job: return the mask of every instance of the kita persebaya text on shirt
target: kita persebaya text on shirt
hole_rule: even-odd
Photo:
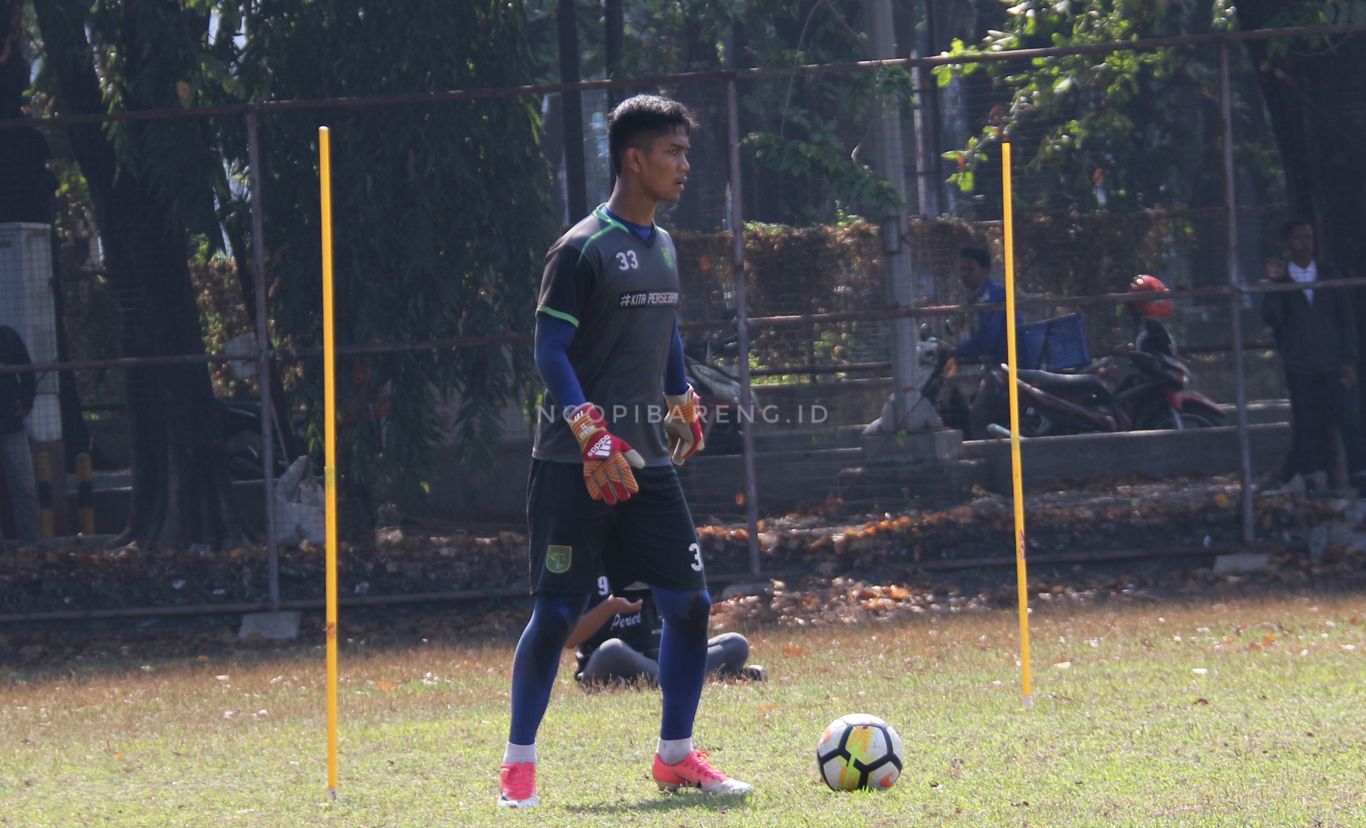
[[[676,249],[670,236],[660,227],[648,242],[612,218],[601,205],[557,240],[547,254],[537,311],[569,322],[578,329],[566,355],[588,401],[600,407],[611,431],[635,447],[650,465],[668,465],[670,461],[661,427],[666,414],[663,380],[678,308],[679,284]],[[538,411],[533,458],[572,463],[581,462],[581,450],[565,423],[559,405],[548,392]]]

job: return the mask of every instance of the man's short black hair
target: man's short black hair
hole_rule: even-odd
[[[685,135],[698,125],[695,117],[689,109],[679,102],[656,95],[638,95],[621,102],[609,115],[609,148],[614,172],[620,175],[622,158],[626,149],[632,146],[641,147],[646,145],[655,138],[681,128]]]
[[[1282,239],[1285,240],[1297,229],[1301,227],[1307,227],[1312,231],[1314,226],[1306,217],[1298,216],[1287,221],[1282,225],[1281,232]]]
[[[986,248],[978,246],[968,246],[960,249],[960,258],[972,259],[978,263],[984,270],[990,270],[992,263],[992,259],[989,252]]]

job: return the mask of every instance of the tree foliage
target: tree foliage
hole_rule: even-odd
[[[624,49],[619,75],[629,77],[756,67],[795,70],[787,79],[743,83],[739,91],[746,216],[767,221],[806,223],[836,220],[840,215],[860,211],[879,214],[896,200],[895,188],[868,166],[859,151],[871,135],[873,107],[889,94],[908,100],[911,92],[908,74],[897,69],[857,78],[804,76],[794,72],[802,64],[861,60],[868,57],[861,0],[702,0],[645,0],[626,4]],[[704,131],[694,139],[694,187],[675,215],[699,229],[712,229],[728,174],[725,153],[726,110],[723,89],[713,84],[689,84],[669,91],[699,111]],[[603,5],[595,0],[579,0],[583,77],[601,76],[605,62]],[[533,50],[541,67],[555,66],[553,38],[548,22],[555,0],[531,0]]]
[[[102,238],[107,270],[118,303],[121,356],[139,357],[200,354],[204,351],[187,264],[191,233],[210,229],[214,191],[221,192],[224,175],[213,154],[211,133],[205,120],[143,120],[74,126],[69,133],[70,149],[88,186]],[[176,107],[189,102],[199,46],[209,21],[205,8],[172,2],[82,4],[68,0],[35,0],[34,9],[42,40],[42,75],[61,115]],[[215,441],[218,425],[208,374],[203,363],[165,366],[142,365],[126,370],[126,398],[132,456],[133,493],[124,538],[152,546],[180,546],[190,542],[232,544],[240,534],[228,504],[222,449]]]
[[[260,117],[270,308],[276,344],[305,348],[320,345],[317,125],[332,126],[339,345],[400,343],[519,330],[531,314],[541,255],[548,240],[545,164],[539,150],[539,110],[533,98],[327,111],[268,112]],[[384,4],[347,0],[313,2],[194,0],[134,3],[36,0],[43,58],[37,94],[53,97],[55,115],[516,85],[534,77],[521,2],[415,3],[398,14]],[[122,356],[192,353],[202,347],[205,333],[195,310],[187,260],[206,262],[218,251],[235,255],[248,307],[252,291],[247,132],[242,116],[129,122],[75,128],[58,146],[81,164],[81,189],[90,192],[111,278],[124,308]],[[523,389],[530,363],[523,350],[471,348],[353,357],[340,370],[345,487],[365,505],[422,493],[437,443],[452,439],[470,452],[485,450],[498,438],[500,406]],[[207,414],[182,416],[210,399],[207,373],[200,367],[130,375],[134,466],[160,472],[133,481],[151,499],[139,510],[150,525],[176,524],[175,532],[143,534],[169,544],[222,539],[208,513],[224,504],[208,490],[190,506],[183,474],[193,468],[211,490],[222,468],[157,445],[176,441],[174,428],[157,426],[157,410],[198,427],[190,442],[207,449],[215,434]],[[304,360],[291,372],[292,401],[311,413],[314,435],[322,434],[320,364]],[[197,389],[168,405],[160,397],[187,383]],[[155,380],[175,372],[178,382]]]
[[[277,337],[292,346],[318,345],[321,340],[317,126],[329,125],[333,149],[333,202],[338,339],[340,345],[412,342],[522,330],[531,316],[541,256],[549,239],[546,168],[538,146],[538,103],[533,97],[268,115],[262,119],[266,237]],[[402,16],[363,0],[302,4],[276,0],[253,4],[243,17],[249,36],[236,75],[248,100],[336,97],[516,85],[533,73],[522,36],[525,20],[519,4],[488,0],[452,4],[435,0],[410,5]],[[339,415],[345,430],[343,467],[349,491],[370,505],[390,499],[410,500],[424,492],[434,447],[448,437],[475,456],[498,440],[500,404],[521,392],[530,365],[523,349],[462,348],[349,357],[340,363]],[[296,393],[317,414],[321,395],[320,364],[307,361]],[[246,148],[239,133],[227,149],[237,165],[246,165]]]
[[[1078,211],[1138,209],[1158,205],[1217,205],[1220,184],[1217,58],[1212,49],[1175,48],[1071,55],[1016,62],[950,64],[935,69],[941,86],[977,75],[988,76],[991,90],[973,114],[979,126],[962,147],[944,154],[957,168],[949,179],[964,192],[990,191],[993,178],[980,181],[977,174],[1005,134],[1011,136],[1019,162],[1030,179],[1025,195],[1034,207]],[[1079,0],[1010,0],[1001,29],[992,31],[974,45],[956,39],[949,54],[964,56],[1017,49],[1111,43],[1232,28],[1231,7],[1220,0],[1191,0],[1168,2]],[[1242,148],[1246,161],[1259,161],[1262,187],[1276,176],[1269,144],[1250,142]],[[1237,108],[1242,127],[1261,117],[1258,100]]]

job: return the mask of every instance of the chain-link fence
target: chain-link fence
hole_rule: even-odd
[[[1001,141],[1015,146],[1015,275],[1023,325],[1060,319],[1091,358],[1041,364],[1110,382],[1142,326],[1127,288],[1137,274],[1154,274],[1172,291],[1167,327],[1196,390],[1216,407],[1206,420],[1232,452],[1215,471],[1241,472],[1243,485],[1278,469],[1286,438],[1283,375],[1258,313],[1257,283],[1288,211],[1283,186],[1261,160],[1275,155],[1244,48],[1231,37],[1213,35],[1154,44],[1114,44],[1069,50],[681,76],[652,80],[307,102],[35,121],[51,142],[77,148],[54,166],[71,165],[91,129],[173,153],[186,145],[221,154],[216,204],[152,200],[175,182],[144,181],[142,193],[98,192],[114,180],[86,171],[90,189],[64,188],[55,224],[0,227],[0,319],[26,342],[32,368],[6,356],[5,375],[33,378],[33,398],[17,383],[36,462],[41,532],[109,534],[147,542],[185,537],[265,538],[270,551],[264,584],[232,595],[281,600],[276,545],[321,542],[321,388],[318,211],[297,183],[315,176],[316,126],[327,123],[335,136],[338,362],[339,483],[353,533],[402,514],[455,530],[519,523],[536,395],[529,334],[539,273],[524,248],[552,240],[538,228],[575,222],[575,205],[605,201],[612,184],[605,121],[610,96],[661,90],[691,104],[700,116],[686,198],[659,218],[676,237],[683,291],[680,310],[691,379],[706,400],[709,450],[679,470],[699,523],[747,528],[755,575],[760,517],[803,510],[852,515],[951,500],[975,485],[992,486],[991,442],[971,442],[926,466],[882,462],[896,438],[863,435],[887,400],[898,355],[893,326],[909,317],[937,341],[964,342],[977,329],[980,297],[959,280],[963,248],[985,249],[993,281],[1003,277]],[[893,235],[846,212],[838,197],[852,187],[797,150],[812,143],[794,106],[900,85],[902,169],[876,172],[905,176],[910,217]],[[1143,96],[1148,117],[1182,121],[1181,133],[1092,118],[1109,111],[1105,90],[1069,89],[1066,81],[1114,61],[1137,61],[1129,96]],[[471,122],[507,124],[507,142],[480,148],[533,186],[474,186],[441,162]],[[928,402],[948,424],[959,423],[990,368],[964,362]],[[573,192],[561,122],[571,91],[582,111],[583,192]],[[835,136],[871,159],[876,111]],[[430,125],[425,145],[400,145],[389,128],[398,120]],[[359,224],[354,206],[392,197],[386,222]],[[1199,470],[1157,461],[1110,471],[1136,475]],[[178,223],[147,221],[135,209],[175,203]],[[21,541],[14,517],[24,487],[11,479],[7,535]],[[914,305],[894,302],[891,278],[909,279]],[[1026,69],[1053,79],[1047,91],[1025,88]],[[888,256],[906,254],[909,275],[889,276]],[[82,479],[80,454],[93,458],[94,481]],[[1251,540],[1250,492],[1244,496],[1245,540]],[[1133,411],[1114,430],[1141,427]],[[220,501],[213,480],[234,480]],[[535,153],[517,142],[537,134]]]

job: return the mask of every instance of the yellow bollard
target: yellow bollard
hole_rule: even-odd
[[[328,786],[332,799],[336,800],[339,774],[338,739],[338,632],[336,450],[335,345],[333,287],[330,133],[327,127],[319,127],[319,167],[321,196],[323,353],[324,375],[325,459],[324,472],[326,511],[325,631],[326,635]]]
[[[76,467],[78,484],[77,493],[77,502],[81,533],[85,535],[93,535],[95,531],[95,514],[93,502],[93,471],[91,455],[87,453],[80,453],[76,459]]]
[[[40,537],[51,538],[55,535],[54,522],[54,514],[52,500],[52,475],[50,457],[44,452],[40,452],[37,458],[36,471],[40,512]]]
[[[1005,272],[1009,405],[1010,403],[1012,480],[1017,571],[1017,592],[1023,703],[1026,709],[1032,707],[1031,653],[1027,581],[1027,539],[1024,506],[1017,378],[1018,364],[1014,294],[1015,290],[1012,188],[1012,145],[1008,139],[1002,142],[1003,244]]]

